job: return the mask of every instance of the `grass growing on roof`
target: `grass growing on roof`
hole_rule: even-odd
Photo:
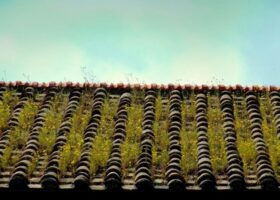
[[[237,138],[237,147],[240,155],[243,162],[244,173],[246,177],[248,175],[250,171],[256,171],[255,160],[256,162],[256,157],[257,153],[255,147],[254,142],[251,137],[250,124],[249,117],[247,112],[246,107],[245,97],[243,95],[239,106],[236,97],[236,95],[233,95],[234,99],[234,107],[235,123]]]
[[[0,135],[2,135],[2,132],[3,134],[5,128],[7,127],[7,123],[10,117],[11,112],[11,108],[10,107],[6,102],[2,101],[0,101],[0,114],[1,112],[0,117]]]
[[[60,166],[62,175],[67,171],[73,171],[81,153],[83,141],[84,130],[87,125],[91,112],[92,99],[83,94],[81,98],[81,102],[72,119],[72,127],[67,139],[66,145],[62,148],[60,160]],[[143,105],[144,91],[132,91],[132,102],[131,106],[127,108],[128,112],[128,120],[126,126],[126,138],[121,147],[123,169],[124,175],[130,167],[134,167],[140,153],[140,137],[142,133],[143,111]],[[93,146],[90,167],[91,174],[94,175],[99,172],[103,172],[110,154],[115,123],[114,118],[117,110],[118,102],[110,100],[106,97],[101,113],[101,119],[97,134],[93,141]],[[195,115],[196,114],[194,93],[192,91],[188,100],[184,99],[182,102],[182,115],[181,144],[182,154],[181,167],[185,178],[195,174],[197,165],[197,137]],[[224,174],[227,163],[226,156],[224,136],[222,125],[222,117],[219,103],[219,99],[217,95],[213,95],[208,98],[208,137],[210,149],[212,166],[215,175]],[[61,124],[68,100],[68,93],[62,91],[54,97],[54,102],[49,110],[46,114],[46,119],[39,136],[40,148],[29,166],[29,175],[34,171],[40,157],[49,155],[55,142],[57,132]],[[246,107],[245,97],[239,104],[235,99],[234,104],[235,124],[237,136],[237,147],[243,162],[245,175],[248,175],[250,170],[256,171],[256,167],[255,162],[257,153],[254,142],[251,137],[250,123]],[[165,96],[158,95],[156,99],[155,108],[155,122],[153,128],[155,139],[155,143],[152,148],[153,164],[153,173],[155,173],[155,169],[166,169],[169,160],[168,151],[168,98],[165,103]],[[11,155],[14,150],[20,151],[26,143],[38,109],[38,103],[29,99],[19,116],[19,126],[12,130],[10,144],[5,150],[0,162],[0,168],[5,168],[14,165],[18,159],[20,154]],[[268,93],[263,93],[264,98],[259,98],[260,106],[260,111],[263,118],[262,127],[266,144],[268,148],[272,165],[277,177],[280,177],[280,141],[276,135],[276,128]],[[17,103],[19,99],[11,89],[4,93],[3,99],[0,103],[0,135],[5,128],[8,120],[12,112],[13,106]],[[237,96],[233,94],[234,100]]]
[[[47,157],[51,152],[51,151],[56,139],[57,133],[63,119],[63,115],[66,109],[68,101],[68,96],[63,90],[59,92],[54,96],[53,102],[51,105],[50,110],[47,111],[45,117],[45,122],[40,132],[38,137],[39,143],[40,144],[39,149],[34,156],[34,158],[28,170],[30,176],[33,173],[38,163],[40,157],[44,157],[47,158]],[[45,168],[47,164],[47,160],[45,160],[43,168]]]
[[[15,105],[19,100],[19,99],[15,94],[16,92],[11,90],[7,90],[3,93],[3,97],[1,101],[0,102],[0,134],[1,136],[3,132],[8,126],[8,121],[11,116],[11,115],[13,108]],[[3,155],[0,159],[0,168],[5,168],[9,165],[11,153],[12,153],[12,149],[11,146],[8,146],[4,151]]]
[[[20,113],[19,118],[19,125],[12,131],[11,140],[11,144],[15,150],[15,148],[21,149],[26,143],[33,124],[34,122],[35,114],[36,116],[39,107],[38,103],[33,102],[35,101],[30,100],[29,99]]]
[[[55,142],[57,132],[60,126],[63,119],[63,115],[67,106],[68,98],[62,91],[60,93],[56,94],[55,98],[54,96],[54,101],[52,105],[50,110],[47,112],[44,125],[39,135],[39,142],[40,144],[39,153],[41,156],[50,154],[53,146]]]
[[[108,97],[104,100],[104,104],[101,111],[101,119],[99,128],[98,128],[96,137],[94,138],[92,152],[91,156],[90,169],[92,175],[94,175],[99,171],[103,171],[106,165],[108,159],[109,159],[112,142],[112,137],[114,130],[114,126],[115,122],[114,119],[114,115],[116,114],[118,103],[113,101],[111,102]]]
[[[16,91],[12,90],[6,90],[3,94],[2,100],[0,100],[0,134],[1,136],[3,132],[8,125],[8,121],[11,115],[13,108],[15,105],[19,100],[18,96],[16,95]]]
[[[5,148],[3,155],[0,159],[0,169],[3,170],[7,167],[9,166],[11,154],[12,152],[12,148],[9,146]]]
[[[187,180],[189,175],[194,174],[196,170],[197,164],[197,138],[196,127],[195,116],[196,112],[195,103],[194,93],[192,92],[188,100],[188,103],[184,101],[182,103],[182,122],[181,139],[182,157],[181,162],[181,166],[185,179]]]
[[[272,165],[272,167],[275,173],[278,180],[279,182],[280,180],[280,141],[277,137],[275,120],[273,118],[272,110],[272,106],[269,98],[269,94],[267,91],[260,99],[259,97],[260,107],[260,111],[263,119],[262,122],[262,126],[265,142],[268,149]]]
[[[208,118],[208,136],[211,159],[211,162],[214,174],[217,175],[224,174],[226,169],[227,163],[226,155],[225,146],[224,134],[222,124],[223,122],[222,118],[222,114],[219,103],[219,97],[217,94],[213,94],[208,96],[208,112],[207,110]]]
[[[126,127],[126,136],[125,140],[121,146],[122,166],[123,164],[124,174],[125,174],[128,168],[133,167],[137,161],[138,157],[140,153],[140,137],[142,133],[142,125],[144,112],[143,111],[143,104],[144,92],[142,91],[133,90],[131,94],[131,104],[128,108],[127,106],[128,117]]]
[[[34,156],[34,157],[31,163],[28,167],[28,175],[31,176],[31,175],[35,170],[39,161],[39,155],[37,152]]]
[[[1,167],[0,168],[5,168],[8,166],[13,166],[19,158],[20,154],[12,154],[12,151],[18,151],[22,150],[26,143],[28,139],[31,128],[34,122],[34,118],[38,110],[38,103],[34,102],[33,100],[29,99],[24,106],[21,111],[18,118],[18,126],[12,129],[10,133],[10,142],[8,147],[4,150],[4,154],[3,155],[0,159],[0,163]]]
[[[88,107],[88,102],[93,100],[91,100],[91,95],[84,93],[81,97],[79,106],[78,107],[74,113],[72,118],[71,119],[71,123],[72,125],[69,133],[67,136],[67,141],[65,145],[64,145],[60,154],[59,167],[61,171],[61,175],[63,176],[66,171],[74,172],[76,164],[78,161],[80,157],[82,148],[84,131],[87,125],[90,118],[91,113],[91,109],[89,105]]]
[[[155,144],[154,144],[152,149],[153,165],[156,169],[160,169],[164,170],[166,167],[169,159],[168,152],[168,142],[169,144],[168,135],[168,105],[165,106],[162,101],[162,97],[159,92],[157,96],[155,106],[155,121],[153,129],[155,137]]]

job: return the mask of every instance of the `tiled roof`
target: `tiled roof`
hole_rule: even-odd
[[[255,86],[251,87],[235,86],[220,86],[164,85],[117,84],[73,83],[40,83],[0,82],[0,189],[15,189],[50,190],[54,189],[125,190],[270,190],[278,190],[280,178],[280,119],[280,88],[274,86],[266,87]]]

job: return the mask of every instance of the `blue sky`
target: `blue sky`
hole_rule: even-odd
[[[280,62],[279,56],[280,48],[280,1],[276,0],[175,0],[80,0],[0,0],[0,71],[2,80],[9,81],[21,80],[26,81],[80,81],[120,82],[161,83],[222,84],[269,85],[274,84],[279,86]]]

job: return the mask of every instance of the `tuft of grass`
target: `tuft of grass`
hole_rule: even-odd
[[[37,115],[38,107],[38,103],[34,102],[30,98],[26,103],[19,115],[18,120],[19,123],[18,126],[11,130],[10,135],[10,144],[5,150],[3,156],[0,160],[2,161],[0,161],[2,168],[5,168],[9,166],[14,166],[14,165],[19,159],[20,154],[11,155],[13,151],[19,151],[23,149],[28,139],[34,120],[36,113]]]
[[[182,154],[181,163],[181,167],[185,178],[187,181],[188,176],[196,172],[197,162],[197,138],[196,127],[195,116],[196,112],[195,107],[195,102],[194,93],[191,93],[190,96],[188,105],[187,103],[183,101],[182,104],[182,119],[181,141]],[[187,123],[189,123],[188,127]]]
[[[168,109],[164,109],[161,95],[159,94],[158,94],[156,99],[155,108],[155,120],[153,129],[155,137],[155,143],[153,146],[152,150],[153,162],[153,166],[156,168],[165,169],[168,163],[169,158],[168,153],[168,142],[169,144],[168,137]],[[168,108],[168,104],[167,107],[165,108]]]
[[[27,141],[33,124],[34,122],[35,115],[37,114],[38,108],[38,103],[35,102],[31,100],[28,100],[27,102],[20,113],[18,118],[19,124],[18,126],[14,128],[11,132],[11,135],[10,144],[14,150],[19,149],[19,150],[23,148]]]
[[[134,166],[137,161],[138,157],[140,153],[140,138],[142,131],[143,113],[143,104],[142,106],[144,94],[143,91],[138,91],[134,90],[136,91],[132,91],[131,100],[131,106],[127,107],[128,115],[128,119],[126,125],[126,136],[125,140],[121,146],[122,165],[125,173],[127,168],[129,168]]]
[[[246,108],[246,104],[244,96],[242,102],[241,100],[241,105],[238,105],[236,100],[234,102],[235,125],[236,129],[237,139],[237,146],[240,156],[242,159],[245,177],[246,176],[248,175],[250,171],[255,171],[256,169],[255,163],[257,154],[254,143],[251,137],[250,124],[247,111]],[[236,99],[236,95],[235,97],[234,95],[234,99]]]
[[[63,114],[66,108],[67,104],[67,96],[61,92],[62,93],[58,93],[54,98],[54,101],[51,107],[51,108],[46,114],[45,122],[40,134],[39,135],[39,141],[40,145],[39,154],[42,155],[49,155],[55,142],[56,136],[56,134],[58,130],[63,118]]]
[[[103,105],[101,112],[101,119],[99,128],[98,128],[96,137],[94,138],[92,152],[91,150],[91,155],[90,170],[92,175],[95,175],[98,171],[102,171],[105,167],[109,158],[111,149],[112,141],[111,139],[114,131],[114,116],[117,110],[117,103],[115,102],[110,102],[109,98],[106,98]]]
[[[278,180],[279,182],[280,180],[280,141],[277,137],[276,132],[276,126],[275,121],[273,118],[272,110],[272,106],[270,101],[268,92],[266,92],[260,99],[259,97],[260,107],[260,111],[263,119],[262,124],[262,128],[266,145],[268,148],[269,153],[272,166]]]
[[[2,135],[2,133],[7,127],[8,124],[7,124],[12,112],[12,110],[15,105],[19,100],[20,99],[16,96],[15,91],[11,90],[8,90],[3,93],[3,97],[1,101],[0,102],[0,135]]]
[[[18,120],[19,123],[17,127],[13,128],[10,133],[10,141],[9,145],[4,151],[4,153],[0,160],[1,167],[2,169],[8,167],[8,166],[12,166],[17,162],[19,158],[19,154],[12,155],[13,150],[14,151],[18,151],[22,150],[26,143],[28,139],[29,133],[33,123],[35,115],[36,115],[38,108],[38,107],[37,103],[33,102],[32,100],[28,100],[19,115]]]
[[[9,145],[4,151],[3,155],[0,160],[0,167],[1,171],[8,167],[10,162],[12,161],[10,161],[11,157],[12,149]]]
[[[94,174],[98,172],[104,170],[105,167],[110,155],[110,151],[112,143],[108,135],[102,134],[100,134],[96,136],[93,143],[92,155],[91,160],[91,166],[90,168],[91,174],[96,175]]]
[[[1,112],[0,119],[0,133],[2,136],[2,133],[7,126],[7,122],[8,122],[10,116],[11,110],[8,104],[4,103],[5,102],[0,101],[0,114]]]
[[[58,130],[63,119],[63,114],[65,111],[67,104],[68,100],[68,96],[62,91],[55,95],[53,102],[51,106],[50,110],[47,111],[46,115],[45,122],[38,137],[39,142],[40,144],[39,149],[32,163],[29,167],[29,174],[32,174],[36,167],[40,157],[49,155],[51,152],[56,139],[57,133]],[[43,168],[45,168],[47,164],[47,162],[45,162]]]
[[[90,98],[87,94],[83,94],[80,101],[80,105],[75,112],[71,120],[72,125],[70,131],[68,135],[67,142],[63,147],[61,151],[59,165],[62,175],[67,171],[74,172],[75,168],[76,165],[80,157],[82,148],[84,131],[87,125],[90,118],[91,111],[89,106],[86,106],[87,103],[92,100]]]
[[[34,156],[34,157],[31,163],[28,167],[28,175],[31,176],[31,175],[35,170],[39,161],[39,155],[37,152]]]
[[[226,169],[227,163],[225,147],[225,143],[223,129],[222,124],[223,122],[222,117],[222,113],[219,106],[219,97],[216,95],[212,95],[208,97],[208,113],[207,111],[208,117],[208,136],[211,159],[211,162],[214,174],[217,175],[224,174]]]

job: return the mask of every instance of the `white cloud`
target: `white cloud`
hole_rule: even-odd
[[[212,51],[213,47],[201,47],[189,52],[183,52],[172,59],[169,63],[161,64],[155,59],[147,57],[145,61],[147,65],[144,70],[139,71],[131,66],[126,65],[122,63],[111,60],[93,60],[88,66],[99,81],[116,82],[164,83],[165,84],[169,83],[194,84],[235,84],[246,83],[244,75],[244,63],[239,53],[238,49],[224,48],[219,48],[217,47],[215,51]]]
[[[138,77],[139,79],[149,83],[176,83],[187,84],[185,83],[194,84],[235,84],[246,83],[245,74],[245,63],[240,53],[238,46],[216,46],[213,44],[206,44],[202,42],[188,44],[194,48],[187,48],[169,59],[168,58],[166,63],[159,62],[159,60],[152,57],[152,56],[144,58],[147,64],[146,68],[140,72],[134,71],[130,72],[134,77]]]
[[[6,69],[9,80],[26,79],[22,74],[26,74],[31,81],[63,81],[67,80],[76,81],[84,81],[84,75],[89,80],[93,79],[102,82],[127,82],[166,83],[219,84],[219,83],[232,84],[240,83],[244,82],[244,63],[240,55],[238,47],[232,46],[216,46],[213,44],[195,40],[188,44],[182,44],[186,46],[177,55],[173,55],[164,62],[160,61],[158,56],[154,56],[150,53],[146,54],[141,54],[138,59],[144,62],[143,69],[140,70],[129,64],[110,56],[101,58],[97,56],[89,56],[85,50],[77,47],[73,44],[62,41],[58,43],[47,41],[35,44],[27,44],[18,41],[10,37],[0,37],[4,45],[0,49],[0,71],[2,66],[10,66]],[[81,67],[87,67],[86,74],[82,73]],[[188,46],[193,46],[193,48],[187,48]]]
[[[15,59],[16,55],[15,52],[17,51],[16,48],[17,48],[15,42],[12,37],[11,37],[7,35],[0,35],[0,61],[9,61]]]
[[[19,79],[24,80],[28,77],[30,81],[60,81],[71,80],[82,81],[82,74],[80,68],[86,65],[87,59],[82,50],[73,45],[66,43],[48,43],[51,41],[43,42],[39,44],[24,44],[21,42],[12,39],[10,40],[5,40],[8,45],[8,53],[0,55],[0,70],[6,72],[9,80],[15,80]],[[5,46],[0,51],[1,52],[5,50]]]
[[[227,84],[241,83],[244,79],[244,62],[239,54],[240,48],[234,44],[227,43],[237,37],[232,36],[235,32],[242,17],[235,13],[239,6],[231,10],[228,6],[218,12],[228,13],[225,18],[220,18],[220,14],[213,14],[212,10],[192,1],[175,6],[171,1],[167,1],[159,6],[160,2],[151,4],[137,1],[137,6],[127,1],[126,8],[120,3],[92,1],[86,1],[81,4],[76,1],[67,2],[63,1],[45,1],[44,5],[30,1],[29,4],[18,4],[2,15],[2,23],[7,26],[6,32],[8,36],[0,36],[0,71],[6,69],[9,80],[24,79],[23,74],[29,75],[31,80],[38,81],[62,81],[67,80],[84,81],[81,67],[87,67],[92,74],[87,73],[86,76],[95,76],[96,80],[112,82],[143,81],[150,83],[154,82],[161,83],[177,82],[182,83],[215,83],[223,80]],[[17,11],[17,16],[13,13]]]
[[[230,84],[234,84],[241,83],[244,79],[243,80],[244,70],[244,62],[239,54],[238,49],[223,48],[221,49],[217,48],[213,50],[216,47],[212,46],[211,48],[199,49],[195,49],[189,52],[184,52],[176,58],[175,58],[170,67],[168,71],[169,76],[171,80],[181,80],[178,82],[185,83],[208,84],[217,84],[221,83]]]

